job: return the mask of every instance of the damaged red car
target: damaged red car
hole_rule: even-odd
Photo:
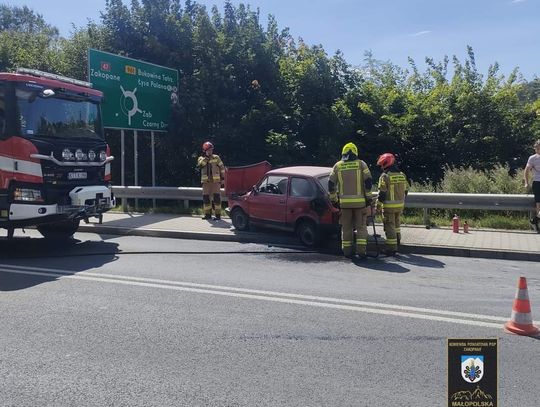
[[[271,170],[270,163],[264,162],[258,164],[242,167],[232,167],[227,169],[225,189],[228,199],[229,206],[226,210],[230,217],[235,228],[242,231],[248,230],[250,225],[296,233],[303,244],[307,246],[316,246],[324,236],[337,234],[339,230],[339,210],[333,207],[328,198],[328,179],[331,171],[331,167],[299,166],[289,167]]]

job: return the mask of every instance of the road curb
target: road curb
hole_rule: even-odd
[[[519,251],[513,251],[489,249],[479,249],[458,247],[438,246],[431,246],[417,245],[413,246],[404,244],[400,246],[400,252],[404,253],[448,256],[477,258],[484,258],[504,260],[531,261],[540,262],[540,253]]]
[[[191,231],[184,231],[163,229],[141,228],[130,228],[115,226],[95,225],[81,225],[78,231],[88,233],[104,234],[128,236],[159,237],[166,238],[214,241],[221,241],[278,245],[298,246],[297,238],[280,235],[246,232],[238,232],[234,234],[226,233]],[[401,244],[400,249],[401,253],[433,255],[461,257],[524,261],[540,262],[540,253],[532,252],[466,248],[462,247],[414,245]]]

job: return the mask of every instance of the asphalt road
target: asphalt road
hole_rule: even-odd
[[[540,398],[538,375],[540,368],[540,340],[506,334],[501,327],[510,315],[519,275],[527,277],[534,318],[540,318],[540,267],[537,263],[409,255],[393,259],[373,259],[355,264],[339,257],[263,245],[77,234],[78,240],[62,247],[50,245],[31,231],[12,242],[0,241],[0,406],[439,406],[446,405],[446,338],[499,338],[499,390],[500,406],[535,406]]]

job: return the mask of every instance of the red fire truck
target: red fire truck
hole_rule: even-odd
[[[0,227],[8,230],[8,238],[12,238],[14,229],[35,226],[44,237],[66,239],[72,236],[78,228],[80,220],[88,221],[88,217],[98,217],[115,205],[110,185],[111,178],[110,163],[113,159],[104,138],[100,109],[100,104],[103,96],[101,92],[92,88],[89,83],[57,75],[30,69],[20,69],[15,73],[0,73]]]

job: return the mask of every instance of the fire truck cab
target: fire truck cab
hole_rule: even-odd
[[[90,83],[35,70],[20,69],[15,73],[0,73],[0,227],[8,230],[8,239],[13,236],[14,229],[35,226],[45,238],[67,239],[75,233],[81,220],[87,221],[89,217],[100,217],[102,213],[114,207],[115,203],[110,184],[111,180],[110,162],[114,159],[104,139],[100,108],[103,95],[100,91],[92,89]]]

